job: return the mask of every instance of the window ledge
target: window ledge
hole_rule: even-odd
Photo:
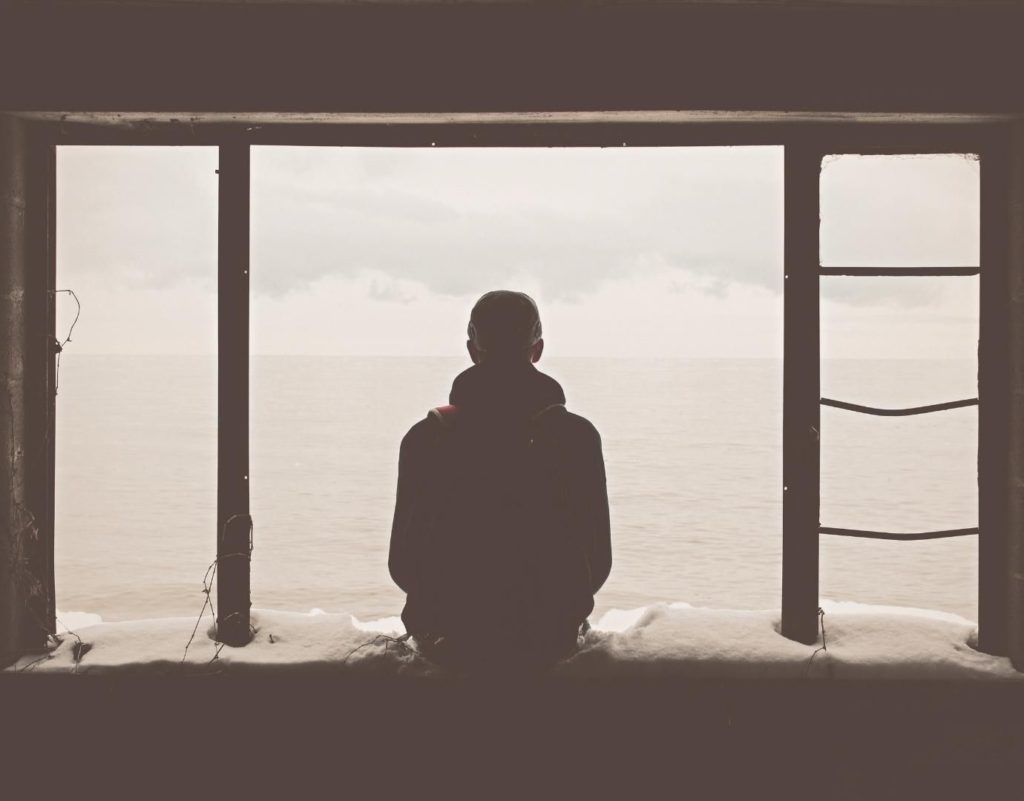
[[[973,648],[976,624],[952,614],[924,610],[825,602],[823,621],[827,647],[799,644],[778,635],[778,612],[697,608],[684,604],[662,604],[629,612],[613,611],[597,622],[574,657],[554,667],[554,676],[586,679],[683,677],[706,678],[961,680],[1024,680],[1024,673],[1015,671],[1008,659],[982,653]],[[366,624],[347,614],[328,614],[315,610],[308,614],[265,610],[253,612],[254,639],[243,648],[220,647],[212,638],[211,617],[204,618],[185,654],[196,621],[193,617],[92,624],[63,633],[50,652],[24,656],[4,672],[40,674],[199,674],[273,672],[337,672],[377,676],[444,677],[448,674],[416,653],[412,646],[395,640],[401,631],[398,617]]]

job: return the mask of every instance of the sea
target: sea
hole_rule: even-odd
[[[779,360],[546,358],[538,366],[563,383],[570,409],[591,419],[602,435],[611,509],[614,569],[596,599],[595,614],[668,602],[732,609],[778,609],[781,597],[782,427],[782,364]],[[216,552],[216,359],[211,356],[108,356],[68,353],[62,361],[57,402],[56,567],[57,607],[64,612],[89,612],[111,621],[196,614],[202,609],[204,580]],[[393,616],[401,611],[404,597],[388,578],[387,557],[401,437],[429,408],[446,403],[451,379],[469,364],[457,357],[253,356],[251,366],[251,509],[253,520],[252,596],[254,608],[352,613],[364,621]],[[908,532],[977,526],[977,407],[890,419],[824,407],[821,421],[822,525]],[[820,541],[822,598],[938,609],[977,619],[977,536],[917,542],[887,542],[822,535]],[[874,406],[911,406],[977,396],[977,368],[971,360],[827,360],[822,363],[822,395]]]

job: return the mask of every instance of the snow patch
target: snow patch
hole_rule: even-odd
[[[822,603],[827,646],[798,644],[778,634],[779,611],[696,608],[684,603],[658,604],[634,610],[609,610],[582,640],[579,652],[553,669],[559,675],[587,677],[629,676],[806,677],[810,679],[881,678],[906,679],[1024,679],[1005,658],[989,656],[970,647],[977,625],[956,615],[923,610],[828,601]],[[167,672],[207,673],[291,669],[371,672],[375,674],[434,675],[445,673],[416,652],[415,642],[396,639],[404,630],[398,616],[362,621],[352,615],[315,609],[307,613],[256,610],[253,614],[254,640],[241,649],[221,646],[212,639],[210,621],[204,619],[186,653],[185,647],[195,626],[195,617],[104,623],[95,614],[63,612],[60,617],[75,634],[62,636],[49,653],[24,657],[7,670],[56,673]]]
[[[609,609],[601,618],[592,624],[593,630],[607,632],[622,632],[634,626],[644,614],[646,608],[643,607],[629,610]]]
[[[56,610],[57,635],[69,631],[73,631],[102,623],[104,619],[99,615],[94,613],[74,611],[66,611]]]
[[[400,616],[392,616],[370,621],[361,621],[352,614],[351,618],[353,625],[359,630],[393,635],[397,637],[405,634],[405,627]]]

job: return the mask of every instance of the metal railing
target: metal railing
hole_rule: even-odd
[[[975,527],[917,532],[892,532],[862,529],[819,526],[819,534],[897,541],[915,541],[940,539],[979,534],[979,527]],[[974,398],[929,405],[903,408],[880,408],[845,402],[827,398],[821,398],[821,405],[868,415],[885,416],[907,416],[925,414],[978,405],[978,398]]]

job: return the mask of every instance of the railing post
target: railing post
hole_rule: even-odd
[[[1006,601],[1008,653],[1016,669],[1024,672],[1024,123],[1017,122],[1010,125],[1007,165],[1007,194],[1004,199],[1007,229],[1005,233],[1007,241],[1005,294],[1008,300],[1007,338],[1003,364],[1009,375],[1005,389],[1007,393],[1008,431],[1003,433],[1009,447],[1007,475],[999,490],[1006,492],[1008,517],[1005,530],[1008,538],[1006,575],[1008,584]]]
[[[250,639],[250,549],[251,521],[249,515],[249,285],[250,154],[248,144],[220,146],[219,153],[218,306],[218,393],[217,640],[232,646],[245,645]]]
[[[819,182],[822,153],[801,144],[785,145],[784,230],[784,377],[783,400],[783,522],[782,635],[807,644],[817,641],[819,508],[820,354],[819,311]]]
[[[1007,654],[1007,592],[1010,432],[1010,375],[1013,368],[1009,348],[1009,308],[1010,288],[1008,284],[1008,188],[1007,133],[1005,128],[987,141],[980,154],[980,245],[978,375],[979,410],[978,419],[978,648],[992,654]]]

